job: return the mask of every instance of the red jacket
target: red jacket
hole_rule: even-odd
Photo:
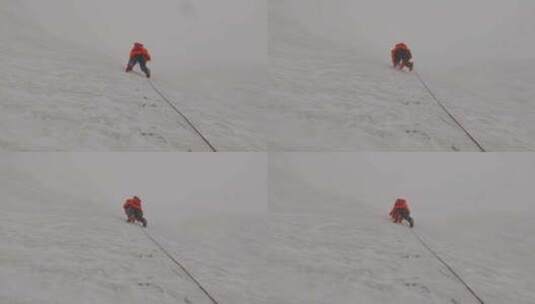
[[[147,49],[145,48],[144,48],[143,44],[136,42],[130,53],[130,59],[131,59],[136,56],[140,56],[139,55],[143,56],[146,61],[150,61],[151,59],[151,57]]]
[[[129,207],[140,210],[142,210],[141,204],[141,200],[136,196],[132,197],[134,198],[128,199],[127,199],[123,206],[124,210],[125,209]]]
[[[396,212],[400,210],[400,209],[404,209],[410,212],[407,201],[405,199],[399,198],[398,198],[395,203],[393,208],[390,213],[391,216]]]
[[[405,43],[399,43],[395,45],[395,49],[407,49],[407,50],[409,49]]]
[[[395,45],[394,49],[391,50],[392,57],[394,57],[396,53],[403,51],[407,53],[410,60],[411,58],[412,60],[412,54],[410,50],[406,44],[404,43],[399,43]]]

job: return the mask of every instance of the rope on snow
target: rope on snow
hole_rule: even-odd
[[[431,96],[435,101],[443,110],[457,125],[469,138],[477,147],[481,152],[486,152],[486,151],[476,138],[463,126],[460,122],[446,107],[436,96],[427,84],[423,79],[418,72],[414,72],[419,80]]]
[[[410,230],[417,239],[434,257],[450,271],[459,282],[461,282],[470,293],[480,304],[484,304],[484,302],[468,284],[455,270],[432,249],[414,230]]]
[[[187,122],[187,123],[204,142],[211,150],[213,152],[217,152],[216,148],[211,144],[208,140],[191,121],[192,120],[188,119],[186,115],[182,113],[174,103],[156,86],[153,81],[149,79],[149,83],[154,90],[171,108]]]
[[[206,296],[210,299],[213,304],[219,304],[215,299],[200,283],[192,274],[191,272],[190,272],[176,259],[151,235],[145,230],[147,229],[143,229],[143,231],[148,238],[175,264],[191,279]]]

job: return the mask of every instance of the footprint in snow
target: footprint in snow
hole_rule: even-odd
[[[164,293],[164,289],[161,287],[157,285],[153,284],[149,282],[138,282],[137,285],[141,287],[148,288],[150,288],[158,291],[162,293]]]
[[[405,100],[401,102],[402,104],[406,106],[413,105],[421,105],[421,101],[415,100]]]
[[[418,136],[428,141],[431,140],[431,137],[425,132],[418,130],[405,130],[406,133],[411,136]]]
[[[430,293],[430,292],[429,288],[424,285],[419,284],[419,283],[410,282],[406,282],[403,284],[407,287],[412,288],[416,288],[425,293]]]
[[[156,108],[159,106],[155,103],[144,103],[140,106],[143,108],[149,107],[152,108]]]
[[[169,142],[163,136],[156,133],[150,132],[141,132],[141,134],[142,136],[150,138],[154,143],[162,144],[166,144]]]
[[[136,257],[143,258],[152,258],[153,256],[153,254],[152,253],[148,254],[145,254],[141,253],[136,255],[138,256]]]

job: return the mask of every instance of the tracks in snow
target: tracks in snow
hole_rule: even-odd
[[[438,105],[439,107],[443,109],[443,110],[456,124],[470,139],[478,148],[481,152],[486,152],[486,151],[476,138],[463,126],[460,122],[447,108],[436,96],[427,84],[423,79],[418,72],[415,72],[416,75],[418,79]]]
[[[209,147],[212,152],[217,152],[217,150],[200,131],[193,123],[175,104],[159,87],[155,85],[153,81],[149,79],[148,81],[150,85],[153,89],[171,108],[183,119],[184,119],[189,126],[194,132],[196,134],[200,137],[205,144]]]
[[[190,280],[194,282],[197,286],[210,300],[213,304],[219,304],[217,301],[202,285],[184,265],[182,264],[164,247],[149,233],[144,229],[142,227],[142,230],[149,240],[150,239],[171,261],[175,264],[187,275]]]
[[[481,298],[459,274],[453,268],[453,267],[448,264],[445,260],[440,257],[436,251],[432,249],[422,237],[413,230],[411,228],[411,232],[415,237],[422,245],[424,247],[445,267],[447,268],[449,272],[451,272],[454,277],[460,282],[477,301],[477,302],[481,304],[485,304],[485,303]]]

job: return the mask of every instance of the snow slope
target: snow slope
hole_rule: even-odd
[[[2,239],[0,300],[3,303],[175,303],[211,303],[186,276],[177,269],[142,233],[140,228],[133,225],[125,225],[121,217],[112,217],[95,207],[91,200],[55,194],[32,183],[28,176],[11,175],[2,175],[2,193],[6,196],[2,203],[1,222]]]
[[[269,266],[266,262],[266,249],[268,237],[268,229],[267,216],[263,215],[249,216],[221,216],[183,217],[171,224],[164,225],[154,228],[164,238],[162,242],[171,252],[180,257],[186,265],[193,270],[202,283],[220,303],[272,303],[270,295],[277,292],[265,278],[266,270]]]
[[[151,170],[145,170],[144,175],[126,174],[127,170],[119,171],[117,166],[124,166],[125,161],[114,160],[112,156],[94,155],[95,163],[91,163],[91,157],[74,154],[41,154],[37,156],[5,153],[0,160],[0,187],[3,197],[0,209],[0,303],[212,303],[182,270],[173,263],[143,232],[140,226],[126,224],[120,202],[124,196],[111,200],[123,187],[131,189],[135,186],[145,201],[145,213],[150,225],[146,231],[187,268],[211,295],[220,303],[262,303],[262,289],[254,289],[264,243],[265,229],[265,216],[260,212],[243,211],[235,207],[248,191],[255,195],[266,196],[256,192],[254,168],[249,167],[246,184],[251,187],[242,192],[231,185],[241,179],[237,169],[244,161],[234,154],[228,156],[223,164],[233,167],[225,169],[225,174],[215,173],[200,186],[179,180],[189,172],[178,172],[166,162],[167,170],[160,167],[158,160],[151,159],[151,165],[157,168],[160,175],[175,171],[173,180],[156,179]],[[224,153],[201,156],[184,156],[190,164],[196,158],[205,160],[197,163],[198,168],[217,159],[225,158]],[[139,159],[144,154],[134,153],[130,156],[122,155],[130,168],[135,166],[131,159]],[[249,205],[261,205],[265,198],[259,197],[257,201],[248,200]],[[220,201],[206,202],[196,200],[218,196]],[[181,199],[187,200],[186,204],[197,205],[191,208],[184,207]],[[218,180],[227,186],[220,190]],[[122,180],[114,180],[115,175],[123,176]],[[225,198],[225,192],[233,194],[231,198]],[[162,156],[167,162],[173,156]],[[167,187],[170,182],[175,184],[174,188]],[[207,195],[198,190],[211,191]],[[114,164],[102,165],[106,161]]]
[[[431,82],[436,94],[451,105],[455,112],[467,122],[466,126],[476,134],[481,142],[492,151],[534,151],[535,130],[531,122],[535,120],[535,108],[532,103],[535,93],[531,84],[531,79],[535,78],[535,65],[533,60],[511,60],[502,64],[493,64],[484,66],[469,64],[465,67],[460,67],[440,73],[425,73]]]
[[[532,44],[527,38],[533,30],[533,5],[524,1],[503,2],[478,0],[467,4],[462,1],[444,3],[415,0],[403,5],[366,0],[306,1],[226,1],[158,0],[147,8],[145,1],[68,1],[4,0],[0,9],[0,63],[4,69],[0,76],[1,122],[0,150],[154,150],[207,151],[208,147],[141,77],[122,73],[127,52],[133,40],[142,40],[153,53],[153,80],[219,151],[304,150],[473,151],[477,149],[458,126],[439,108],[414,74],[397,72],[389,68],[388,51],[394,41],[403,40],[410,42],[417,59],[417,68],[437,96],[488,151],[533,150],[535,110],[531,103],[534,94],[531,84],[534,74]],[[454,23],[446,17],[453,14],[459,19]],[[482,4],[488,13],[480,14]]]
[[[473,1],[469,5],[462,1],[451,1],[447,3],[412,0],[401,4],[362,0],[356,1],[338,0],[327,3],[320,1],[270,1],[270,50],[272,85],[270,94],[277,116],[272,118],[274,128],[269,141],[274,150],[339,151],[472,151],[477,148],[436,103],[413,73],[400,73],[390,68],[389,50],[396,41],[407,41],[414,51],[417,69],[437,96],[488,151],[524,151],[533,149],[535,140],[532,124],[535,109],[530,102],[535,94],[530,83],[534,77],[532,43],[526,38],[533,29],[533,5],[526,2]],[[454,14],[457,19],[454,23],[449,16]],[[482,15],[481,6],[488,8]]]
[[[141,193],[150,226],[147,231],[174,257],[184,265],[219,303],[476,303],[464,287],[417,241],[419,236],[459,273],[481,298],[490,303],[532,303],[535,297],[531,288],[535,271],[532,255],[535,243],[532,233],[535,226],[530,197],[534,161],[532,155],[488,154],[346,154],[272,154],[269,166],[269,194],[266,190],[265,171],[257,168],[268,165],[256,154],[246,157],[234,153],[165,155],[159,160],[146,153],[120,154],[4,154],[0,159],[0,212],[0,303],[123,303],[209,303],[192,281],[143,234],[141,228],[125,223],[120,204],[126,193]],[[404,195],[409,198],[416,223],[414,230],[390,223],[386,215],[394,197]],[[264,205],[269,196],[269,214]]]
[[[269,261],[268,278],[279,292],[273,302],[302,303],[478,303],[465,288],[417,239],[422,239],[464,279],[486,303],[534,303],[535,295],[532,289],[535,270],[531,256],[535,245],[535,239],[532,235],[535,223],[530,200],[528,176],[533,172],[533,157],[528,155],[519,158],[503,155],[496,155],[483,158],[466,154],[431,155],[367,154],[280,154],[272,155],[270,164],[272,180],[270,195],[270,238],[267,257]],[[392,224],[386,216],[396,196],[407,196],[417,223],[414,229]]]
[[[107,5],[107,1],[87,3],[73,3],[69,1],[39,2],[6,0],[0,8],[0,62],[4,70],[0,76],[1,124],[4,132],[0,139],[0,148],[4,150],[67,150],[71,151],[150,150],[209,151],[208,147],[177,113],[155,92],[144,78],[134,74],[123,74],[126,55],[136,34],[134,24],[140,21],[132,18],[141,7],[136,7],[129,18],[122,17],[127,3]],[[191,42],[182,36],[183,45],[151,39],[152,45],[146,45],[154,52],[153,81],[217,148],[223,150],[261,150],[265,143],[260,132],[264,92],[265,74],[257,58],[263,58],[256,48],[251,48],[241,63],[218,57],[211,62],[207,60],[216,51],[205,52],[203,48],[212,50],[215,45],[203,44],[202,37]],[[177,24],[166,24],[169,31],[175,26],[190,30],[189,36],[208,37],[189,28],[197,23],[193,17],[186,28],[183,19],[177,19]],[[146,24],[145,29],[153,32],[152,36],[167,39],[166,35],[154,33],[159,25],[155,20]],[[156,10],[164,11],[169,0],[150,5]],[[221,30],[227,30],[229,42],[235,40],[230,29],[220,26]],[[90,26],[108,26],[96,33]],[[190,55],[184,53],[184,46],[189,46]],[[107,7],[106,13],[92,12]],[[231,53],[232,49],[221,49],[221,53]],[[167,10],[171,17],[179,11]],[[168,54],[180,54],[180,60]],[[254,12],[257,7],[251,6],[248,10]],[[149,37],[144,31],[140,38]],[[257,27],[251,26],[249,30],[254,31]],[[160,54],[163,47],[167,51]]]

